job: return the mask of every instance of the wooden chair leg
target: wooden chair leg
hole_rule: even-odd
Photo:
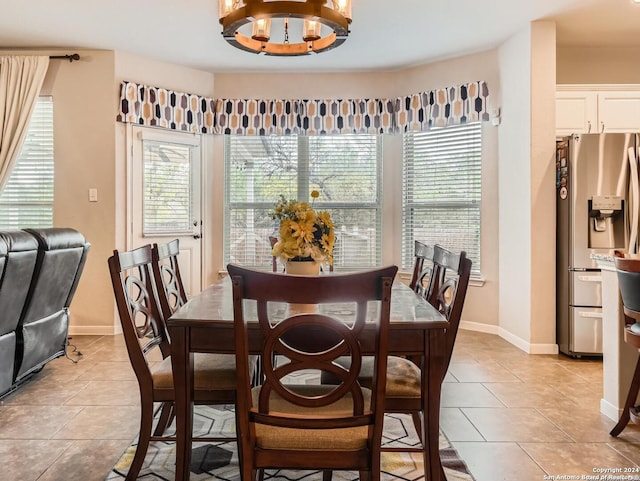
[[[411,414],[414,425],[414,427],[418,435],[420,442],[422,442],[424,433],[423,432],[423,426],[422,417],[420,413],[416,412],[412,412]]]
[[[331,470],[324,470],[323,473],[323,481],[331,481],[332,479],[332,475],[333,471]]]
[[[126,477],[126,481],[132,481],[136,480],[141,469],[149,445],[153,423],[153,414],[154,416],[153,402],[149,400],[142,400],[141,405],[141,414],[139,438],[134,457]]]
[[[361,471],[363,470],[359,471],[359,477],[360,481],[373,481],[372,476],[372,472],[370,471]],[[378,472],[379,474],[379,469]]]
[[[155,436],[162,436],[169,425],[173,417],[173,402],[164,402],[162,404],[160,416],[155,430],[153,434]]]
[[[634,405],[640,390],[640,356],[639,356],[626,401],[619,420],[615,427],[610,431],[610,435],[615,437],[618,436],[627,425],[630,419],[630,410]]]

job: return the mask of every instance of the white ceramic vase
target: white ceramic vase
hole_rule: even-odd
[[[285,271],[287,275],[306,275],[308,276],[319,275],[320,269],[320,263],[313,261],[287,261],[286,264]],[[314,304],[289,304],[289,315],[300,314],[308,314],[317,312],[318,306]]]
[[[294,261],[288,260],[286,263],[285,272],[290,275],[319,275],[320,269],[320,263],[315,261]]]

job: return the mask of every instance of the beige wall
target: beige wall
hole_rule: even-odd
[[[640,48],[602,48],[557,48],[557,84],[640,84]]]
[[[505,42],[499,49],[502,119],[499,135],[499,243],[499,322],[501,333],[520,345],[528,343],[530,338],[531,284],[531,143],[531,121],[530,114],[531,92],[531,29],[526,29]]]
[[[500,287],[499,294],[499,334],[530,353],[557,353],[555,338],[555,164],[554,156],[555,138],[555,25],[551,22],[534,22],[526,29],[515,35],[500,47],[500,70],[502,90],[502,118],[499,145],[499,249],[500,253],[499,270]]]
[[[554,22],[540,22],[532,23],[531,34],[531,193],[531,274],[532,280],[530,330],[530,342],[536,352],[555,352],[556,313],[555,306],[556,295],[555,282],[556,263],[555,246],[555,208],[556,193],[555,186],[555,121],[549,121],[555,117],[556,61],[556,34]]]

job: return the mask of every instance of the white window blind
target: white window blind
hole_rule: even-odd
[[[416,133],[404,134],[403,163],[403,217],[402,240],[402,263],[404,269],[411,269],[414,262],[414,239],[430,244],[439,244],[455,252],[464,250],[472,261],[472,273],[479,274],[481,266],[480,251],[480,222],[482,135],[480,122]]]
[[[8,180],[0,195],[0,229],[19,229],[29,227],[53,227],[54,173],[53,121],[53,101],[51,97],[40,97],[35,106],[23,146]]]
[[[158,141],[144,140],[143,145],[144,179],[143,218],[143,234],[150,235],[168,233],[192,232],[191,179],[191,164],[192,146]]]
[[[271,267],[271,251],[269,236],[278,234],[278,221],[271,218],[270,213],[281,194],[287,198],[310,202],[310,192],[315,189],[322,194],[313,204],[315,209],[329,211],[336,225],[336,244],[334,252],[334,269],[355,269],[377,266],[381,261],[381,139],[374,135],[342,135],[310,137],[284,136],[261,137],[225,136],[225,261],[266,269]]]

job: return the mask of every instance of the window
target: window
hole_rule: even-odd
[[[0,229],[15,229],[29,227],[53,227],[54,171],[53,126],[53,102],[51,97],[40,97],[35,106],[24,143],[8,180],[3,190],[0,194]]]
[[[479,274],[481,265],[480,252],[480,223],[482,136],[480,122],[434,130],[427,132],[405,134],[403,150],[403,216],[402,239],[402,268],[409,270],[413,265],[414,239],[431,244],[437,243],[454,251],[464,250],[472,261],[472,274]]]
[[[150,235],[184,233],[188,234],[193,232],[192,219],[193,221],[191,187],[192,183],[191,172],[191,158],[193,147],[190,145],[150,140],[143,140],[143,180],[144,184],[143,203],[143,235]]]
[[[225,261],[261,268],[271,268],[270,235],[277,235],[278,224],[269,214],[281,194],[289,199],[310,200],[310,192],[315,189],[322,194],[313,204],[316,209],[329,211],[336,225],[336,246],[334,252],[334,265],[336,269],[352,269],[373,267],[381,263],[381,226],[382,204],[381,181],[381,138],[374,135],[342,135],[313,137],[291,136],[252,137],[244,136],[225,136]]]

